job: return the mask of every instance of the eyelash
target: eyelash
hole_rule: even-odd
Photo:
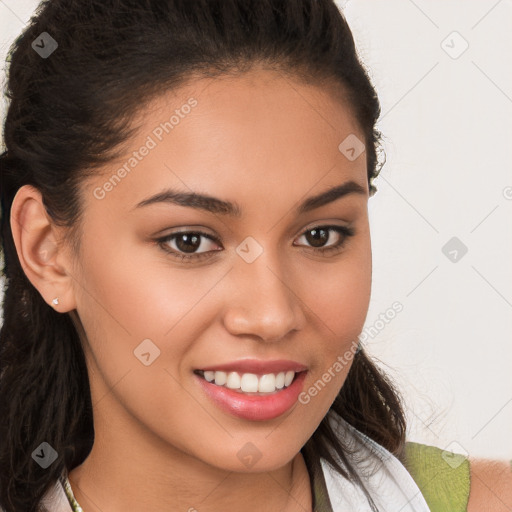
[[[187,260],[194,259],[199,260],[211,256],[211,253],[216,251],[208,251],[201,253],[184,254],[178,253],[173,249],[170,249],[166,244],[170,241],[179,236],[184,234],[191,235],[191,234],[200,235],[213,241],[220,245],[220,241],[215,237],[199,230],[192,231],[183,231],[171,234],[165,237],[154,240],[163,250],[173,257],[182,260]],[[322,254],[329,253],[340,250],[345,243],[347,239],[355,234],[355,230],[349,227],[332,225],[321,225],[310,228],[299,235],[301,236],[311,231],[320,229],[330,231],[334,231],[343,236],[335,245],[321,248],[312,248],[316,251]]]

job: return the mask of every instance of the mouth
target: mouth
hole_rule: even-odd
[[[299,375],[306,373],[307,370],[296,372],[291,370],[274,373],[261,374],[249,373],[244,373],[232,371],[222,371],[194,370],[194,373],[211,384],[219,387],[226,388],[244,395],[264,396],[276,394],[287,388],[293,384]]]
[[[254,373],[241,373],[234,371],[208,370],[194,370],[195,378],[205,396],[213,404],[229,415],[251,421],[263,421],[272,420],[292,410],[298,402],[298,398],[304,387],[306,376],[309,370],[302,370],[297,372],[290,370],[273,373],[258,374]]]

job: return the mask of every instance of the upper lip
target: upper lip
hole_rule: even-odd
[[[206,367],[199,368],[200,370],[207,371],[232,371],[242,373],[250,373],[259,374],[276,373],[290,371],[300,372],[308,369],[305,365],[291,360],[269,360],[243,359],[243,360],[228,362]]]

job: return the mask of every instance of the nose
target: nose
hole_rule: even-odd
[[[269,259],[265,250],[262,255],[253,262],[249,264],[242,260],[236,262],[235,267],[229,275],[231,280],[229,296],[224,314],[224,326],[231,334],[236,335],[256,336],[265,342],[274,342],[285,337],[290,331],[302,329],[305,323],[303,304],[294,288],[299,288],[295,278],[290,271],[283,271],[282,265],[278,265],[275,258]]]

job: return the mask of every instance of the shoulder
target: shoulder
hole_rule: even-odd
[[[406,444],[402,462],[416,482],[427,502],[433,512],[448,510],[455,512],[507,512],[512,510],[512,462],[468,458],[461,454],[452,453],[433,446],[410,442]]]
[[[420,489],[432,512],[449,510],[453,512],[466,512],[467,510],[470,488],[470,469],[469,460],[466,456],[446,451],[436,447],[407,441],[402,458],[402,462],[417,484]]]
[[[507,461],[476,459],[471,459],[471,466],[470,470],[471,478],[471,486],[467,511],[470,512],[509,512],[512,508],[512,461]]]

